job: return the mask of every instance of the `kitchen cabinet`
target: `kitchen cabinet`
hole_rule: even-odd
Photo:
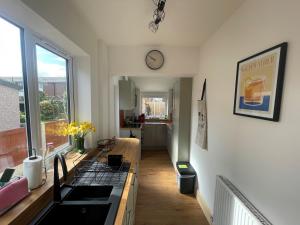
[[[172,129],[172,125],[168,125],[170,126],[167,126],[167,149],[170,155],[172,151],[172,140],[173,136],[172,138],[173,133]]]
[[[136,106],[136,90],[134,82],[129,79],[130,80],[119,80],[119,104],[120,110],[131,110],[135,108]]]
[[[132,225],[133,225],[135,221],[136,204],[137,200],[138,186],[139,182],[138,184],[138,178],[136,175],[133,187],[133,210]]]
[[[140,109],[141,107],[141,95],[140,90],[141,89],[137,88],[135,90],[135,106],[134,111],[135,115],[140,115],[141,113]]]
[[[139,160],[136,164],[134,171],[135,178],[133,188],[133,194],[134,192],[133,199],[134,199],[133,203],[134,213],[134,217],[132,218],[135,218],[136,200],[137,201],[138,186],[139,184],[138,179],[139,181]]]
[[[137,174],[133,174],[133,176],[130,187],[127,200],[125,215],[123,219],[123,221],[122,225],[132,225],[134,224],[135,214],[136,203],[138,186],[138,178]]]
[[[127,178],[128,182],[125,186],[123,193],[127,193],[124,197],[125,200],[126,198],[126,204],[122,207],[124,210],[124,214],[119,222],[115,223],[115,225],[133,225],[135,221],[135,211],[136,207],[137,195],[139,182],[139,164],[141,157],[140,147],[139,145],[139,150],[135,156],[135,160],[132,160],[131,172],[129,173]],[[132,139],[134,143],[135,142],[137,141],[136,139]]]
[[[134,191],[133,187],[134,183],[133,182],[130,187],[130,188],[127,200],[126,210],[124,219],[123,224],[124,225],[133,225],[133,221],[134,211],[133,203],[134,199],[133,198],[134,194],[133,191]],[[134,182],[134,178],[133,181]]]
[[[173,103],[172,134],[172,147],[169,151],[170,157],[172,159],[172,163],[175,165],[177,161],[189,161],[190,137],[191,123],[191,119],[192,85],[193,81],[192,78],[180,78],[175,84],[173,90],[174,99]]]
[[[167,145],[167,127],[165,123],[148,123],[143,125],[143,137],[142,148],[145,149],[166,149]]]
[[[174,98],[173,89],[170,89],[168,95],[168,107],[169,119],[172,120],[172,118],[170,117],[173,113],[173,107],[174,109],[173,102],[174,102],[173,99]]]

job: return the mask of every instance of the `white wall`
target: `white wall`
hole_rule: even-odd
[[[119,76],[133,76],[137,79],[144,77],[148,78],[151,77],[155,80],[155,78],[166,78],[191,77],[195,75],[199,72],[198,65],[199,67],[199,48],[193,47],[181,47],[159,46],[109,46],[108,51],[109,70],[110,78],[110,117],[110,124],[109,128],[111,135],[118,135],[118,123],[114,122],[118,116],[118,108],[112,106],[116,106],[116,102],[114,98],[115,94],[114,90],[117,88],[114,79],[117,80]],[[165,60],[164,66],[158,70],[150,70],[145,63],[145,56],[152,49],[160,50],[164,54]]]
[[[74,55],[86,55],[83,50],[78,47],[74,42],[70,41],[66,36],[62,35],[62,33],[52,26],[44,19],[34,12],[29,8],[20,0],[0,0],[0,15],[12,21],[20,26],[28,29],[35,33],[37,33],[43,37],[47,37],[47,39],[55,43],[55,45],[60,47],[69,53],[71,53]]]
[[[166,92],[173,88],[174,85],[178,78],[168,77],[130,77],[130,79],[134,82],[136,87],[140,89],[141,92]]]
[[[174,167],[176,166],[176,162],[178,161],[178,153],[179,137],[178,139],[179,133],[179,120],[180,110],[179,112],[180,104],[180,80],[178,80],[174,85],[173,91],[174,97],[174,101],[173,105],[174,105],[173,111],[172,130],[172,147],[173,148],[169,149],[169,154]]]
[[[109,77],[109,135],[110,137],[115,136],[119,136],[120,121],[119,118],[120,114],[119,113],[119,80],[121,77],[119,76]]]
[[[109,48],[110,76],[165,76],[178,77],[189,76],[197,74],[198,72],[199,49],[190,47],[172,47],[164,46],[166,47],[158,46],[111,46]],[[151,70],[146,66],[145,61],[145,57],[148,52],[153,49],[161,50],[164,55],[165,59],[164,66],[160,69],[155,71]]]
[[[93,102],[98,102],[98,108],[100,115],[99,115],[101,122],[100,127],[102,135],[102,137],[107,138],[111,137],[110,136],[109,125],[110,122],[108,118],[109,118],[110,109],[109,88],[110,83],[109,85],[108,58],[108,49],[105,43],[104,42],[99,40],[98,43],[98,67],[100,76],[95,88],[98,89],[98,97],[97,95],[93,96],[95,97],[95,101]]]
[[[194,78],[193,91],[193,100],[191,147],[191,162],[198,172],[199,192],[212,212],[214,201],[215,175],[222,174],[229,178],[272,223],[278,225],[294,225],[299,224],[300,188],[300,150],[299,128],[300,120],[299,114],[300,108],[299,100],[300,96],[299,82],[300,36],[299,24],[300,18],[299,10],[300,6],[300,1],[292,0],[248,0],[234,14],[206,43],[201,49],[199,75]],[[232,115],[233,108],[236,65],[239,60],[285,41],[289,42],[280,121],[278,123]],[[203,80],[207,77],[208,118],[208,151],[201,150],[195,143],[197,124],[197,101],[200,97]]]
[[[91,27],[76,10],[68,0],[61,1],[61,0],[42,1],[38,0],[20,0],[23,2],[29,7],[62,33],[70,40],[72,41],[82,49],[89,54],[97,55],[97,41],[98,37],[94,31]]]
[[[174,102],[172,126],[172,147],[169,151],[169,154],[174,167],[176,167],[176,161],[189,161],[190,139],[191,107],[192,87],[193,82],[193,78],[180,78],[174,85],[173,90],[174,98]]]

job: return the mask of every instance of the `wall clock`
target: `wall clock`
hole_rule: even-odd
[[[146,64],[149,68],[153,70],[157,70],[161,68],[163,66],[164,62],[164,58],[163,53],[157,50],[152,50],[148,52],[145,59]]]

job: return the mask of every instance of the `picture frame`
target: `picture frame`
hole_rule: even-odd
[[[237,64],[234,105],[233,114],[237,115],[272,121],[279,122],[281,102],[284,79],[285,66],[288,43],[285,42],[265,50],[240,61]]]

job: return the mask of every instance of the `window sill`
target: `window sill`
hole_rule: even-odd
[[[145,119],[146,122],[170,122],[170,120],[168,119],[152,118]]]
[[[12,225],[19,224],[28,224],[32,219],[35,215],[39,213],[41,209],[42,209],[48,205],[52,198],[53,176],[53,169],[49,169],[47,173],[47,180],[45,184],[41,187],[32,191],[30,195],[21,201],[16,205],[4,214],[0,216],[1,224],[8,224]],[[92,155],[94,151],[86,151],[88,152],[82,155],[78,153],[73,152],[69,152],[66,157],[66,162],[69,174],[72,173],[74,168],[81,160],[86,159],[91,155]],[[62,172],[60,169],[60,175],[62,178]]]
[[[51,168],[51,166],[48,166],[49,164],[52,165],[53,163],[54,156],[58,153],[63,153],[67,154],[67,157],[69,157],[69,155],[72,155],[72,150],[75,148],[71,145],[67,144],[62,146],[61,147],[56,149],[56,150],[48,154],[46,158],[46,164],[47,168]],[[15,177],[23,176],[23,163],[11,168],[15,169],[14,176]],[[2,171],[0,174],[1,177],[2,173]],[[44,171],[43,174],[44,176]],[[44,167],[44,164],[43,165]]]

